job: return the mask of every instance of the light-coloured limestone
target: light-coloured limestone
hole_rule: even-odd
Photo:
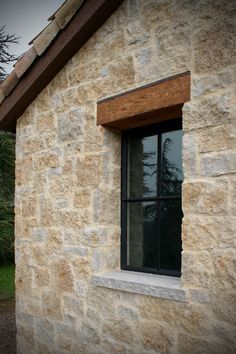
[[[189,292],[190,300],[194,302],[202,304],[209,303],[209,296],[208,292],[197,289],[190,289]]]
[[[229,92],[224,90],[220,90],[220,94],[217,90],[216,94],[207,96],[203,95],[203,96],[192,100],[192,102],[186,103],[183,108],[184,117],[183,122],[184,130],[188,131],[191,130],[200,129],[213,126],[223,125],[231,123],[230,108],[230,104],[231,98]]]
[[[199,152],[204,152],[202,153],[210,152],[214,152],[218,151],[234,149],[236,147],[235,128],[230,125],[225,125],[221,126],[213,127],[205,129],[198,134],[199,142]]]
[[[229,192],[230,206],[230,210],[231,214],[235,216],[236,214],[236,178],[234,177],[229,179]]]
[[[58,320],[62,320],[62,306],[60,293],[56,290],[44,290],[42,294],[42,313],[44,318],[45,316],[45,319]]]
[[[196,252],[184,251],[182,253],[182,281],[184,286],[196,287],[203,288],[209,288],[210,286],[211,279],[215,274],[211,253],[208,251],[200,251]]]
[[[202,156],[200,162],[200,174],[203,176],[216,176],[228,174],[236,172],[236,153],[230,150],[231,151],[224,151],[226,152],[207,154]]]
[[[201,27],[195,32],[193,40],[195,48],[194,55],[194,68],[197,73],[205,73],[219,71],[230,65],[232,65],[235,63],[233,58],[236,53],[235,42],[235,38],[236,30],[235,25],[222,21],[209,21],[207,26]]]
[[[195,134],[184,134],[183,139],[183,160],[184,176],[187,177],[192,177],[197,175],[198,164],[197,163],[197,139]]]
[[[17,325],[18,329],[18,352],[24,354],[58,354],[127,353],[131,354],[182,353],[226,354],[235,352],[236,342],[235,315],[235,218],[236,214],[235,107],[235,1],[208,0],[186,1],[125,0],[119,8],[73,57],[27,109],[17,122],[16,151],[16,193],[15,204]],[[124,278],[115,279],[114,272],[120,269],[120,200],[121,134],[95,125],[97,101],[187,70],[191,71],[191,100],[185,103],[183,109],[183,156],[184,178],[182,202],[184,215],[182,229],[182,276],[172,282],[156,275],[138,275],[126,281],[132,274],[124,271]],[[40,53],[48,43],[49,37],[37,45]],[[107,277],[99,272],[112,272],[113,277]]]
[[[178,337],[178,350],[180,353],[187,354],[191,353],[196,354],[200,353],[213,354],[230,353],[234,354],[234,347],[228,343],[223,344],[222,340],[220,339],[216,336],[202,338],[201,338],[200,342],[196,337],[186,335],[182,333],[180,333]]]
[[[55,129],[55,123],[54,116],[52,112],[50,112],[40,115],[38,115],[37,118],[36,126],[39,131],[44,131],[45,133],[45,130],[54,131]]]
[[[224,180],[220,180],[214,181],[212,180],[187,182],[183,184],[183,208],[185,212],[190,214],[194,213],[210,215],[219,214],[226,214],[227,210],[228,196],[228,184],[226,179]]]
[[[151,295],[151,296],[185,302],[186,298],[185,290],[181,286],[180,280],[177,278],[162,276],[150,275],[139,273],[122,271],[118,271],[114,272],[103,273],[100,275],[94,275],[92,279],[92,283],[97,286],[135,293],[147,295]]]
[[[139,329],[141,336],[140,340],[144,348],[153,350],[158,353],[173,352],[174,334],[169,331],[168,332],[168,328],[154,322],[148,321],[143,321],[139,323]]]

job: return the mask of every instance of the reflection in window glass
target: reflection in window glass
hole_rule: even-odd
[[[180,199],[171,199],[173,200],[163,201],[161,204],[161,246],[161,257],[160,268],[163,269],[173,270],[180,271],[181,267],[181,237],[180,239],[181,232],[182,212]]]
[[[182,130],[177,130],[175,131],[167,132],[162,134],[161,139],[162,148],[161,159],[161,168],[162,190],[162,194],[165,195],[176,195],[176,196],[181,194],[181,187],[183,179],[182,160]]]
[[[144,137],[132,137],[129,142],[128,149],[128,197],[133,198],[152,197],[156,195],[157,183],[157,135],[152,136]]]
[[[128,265],[135,267],[145,267],[156,268],[156,258],[155,249],[153,246],[157,240],[156,235],[156,231],[157,227],[156,222],[156,203],[150,202],[137,202],[128,203],[127,212],[128,216],[127,229],[127,255]]]

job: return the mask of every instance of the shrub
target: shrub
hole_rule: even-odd
[[[14,191],[15,169],[15,139],[14,135],[6,132],[0,132],[0,264],[4,264],[9,263],[14,261]]]

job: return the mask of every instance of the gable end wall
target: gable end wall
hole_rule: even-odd
[[[236,310],[235,281],[236,161],[236,95],[235,88],[236,66],[236,9],[234,1],[132,0],[125,2],[69,62],[28,108],[17,122],[15,226],[16,240],[16,304],[18,352],[23,354],[72,353],[151,353],[221,353],[234,353],[236,348],[235,327]],[[183,110],[183,153],[184,167],[183,204],[184,218],[182,230],[183,245],[181,282],[187,293],[187,303],[173,301],[92,286],[91,277],[98,272],[119,269],[120,257],[120,134],[96,125],[97,100],[187,71],[191,71],[191,101],[185,104]]]

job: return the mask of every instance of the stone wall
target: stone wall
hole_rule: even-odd
[[[236,161],[236,64],[236,10],[235,1],[213,0],[198,1],[184,0],[131,0],[124,3],[63,69],[28,108],[18,121],[17,128],[16,169],[16,274],[18,353],[24,354],[99,353],[173,353],[191,354],[198,353],[235,353],[236,343],[235,333],[236,303],[235,281]],[[191,101],[183,107],[184,148],[183,223],[182,285],[187,291],[187,303],[173,301],[97,287],[91,284],[92,274],[120,267],[120,135],[96,125],[96,103],[98,99],[116,94],[187,70],[191,70]]]

